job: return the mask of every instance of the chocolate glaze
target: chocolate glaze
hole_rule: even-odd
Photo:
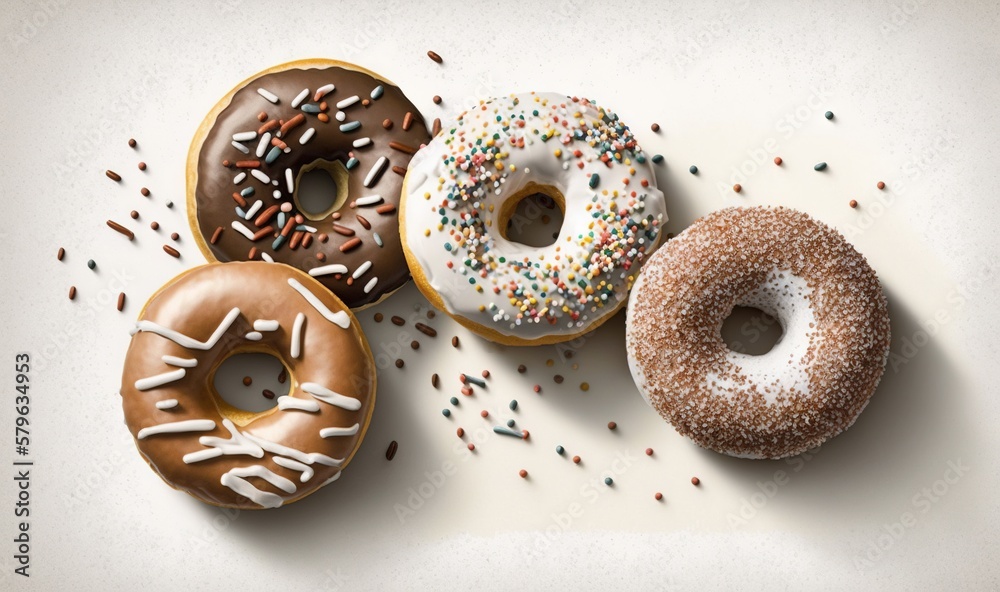
[[[239,307],[241,314],[218,343],[208,351],[191,350],[152,332],[138,332],[133,336],[126,356],[121,391],[126,423],[134,437],[144,428],[168,422],[209,418],[217,423],[213,431],[152,435],[135,443],[152,468],[169,484],[211,504],[252,509],[261,508],[221,483],[221,476],[232,468],[260,465],[292,481],[298,489],[291,495],[256,477],[247,478],[256,488],[283,496],[286,504],[312,493],[347,464],[363,438],[374,407],[376,370],[359,323],[352,317],[348,330],[329,322],[287,282],[294,277],[313,292],[333,312],[346,309],[341,302],[302,273],[287,266],[256,262],[205,265],[180,275],[151,298],[140,317],[204,342],[232,308]],[[275,356],[289,369],[289,395],[305,400],[315,400],[299,386],[305,382],[314,382],[363,402],[359,411],[351,411],[320,402],[318,413],[273,409],[257,414],[232,408],[220,399],[213,386],[214,372],[230,356],[251,351],[264,352]],[[182,460],[183,455],[208,448],[198,442],[201,436],[230,437],[221,420],[230,417],[241,431],[310,453],[317,452],[346,461],[338,468],[312,464],[315,474],[306,484],[300,481],[300,472],[277,465],[268,451],[260,459],[247,455],[228,455],[189,464]],[[183,379],[144,391],[135,388],[136,380],[177,369],[162,362],[163,355],[198,359],[197,367],[187,369]],[[306,315],[300,358],[290,357],[290,338],[295,317],[300,312]],[[278,320],[279,330],[264,332],[261,341],[249,341],[244,337],[257,319]],[[355,436],[319,437],[321,427],[348,427],[357,423],[361,427]],[[156,402],[175,398],[180,403],[172,409],[157,410]]]
[[[381,215],[372,207],[349,207],[354,199],[375,194],[382,195],[384,203],[398,206],[404,177],[393,171],[392,166],[406,168],[412,155],[389,147],[390,141],[417,148],[429,141],[429,133],[421,115],[397,87],[364,73],[337,67],[286,70],[262,75],[235,92],[229,105],[222,110],[200,148],[195,194],[197,229],[219,262],[247,260],[251,246],[301,270],[337,263],[347,266],[349,272],[341,277],[326,275],[316,278],[352,308],[368,305],[404,284],[410,277],[399,240],[398,211]],[[293,200],[286,187],[285,169],[290,167],[297,181],[300,170],[318,159],[346,163],[351,154],[361,162],[349,171],[348,200],[339,211],[341,218],[335,222],[354,231],[363,244],[345,254],[338,248],[352,238],[333,231],[333,216],[304,222],[330,237],[326,245],[314,239],[309,247],[290,248],[291,234],[277,251],[272,248],[275,232],[253,243],[230,226],[234,220],[239,220],[255,233],[258,229],[253,220],[241,220],[234,210],[236,204],[230,195],[250,186],[256,191],[247,201],[263,200],[262,212],[271,205]],[[288,120],[302,112],[306,121],[281,138],[291,150],[269,165],[254,155],[260,137],[245,143],[251,154],[244,154],[232,146],[232,134],[258,130],[262,124],[256,117],[262,110],[272,119]],[[291,108],[291,102],[304,89],[310,89],[305,104],[319,105],[312,97],[318,88],[331,83],[337,88],[320,100],[328,103],[329,122],[324,123],[315,115]],[[236,186],[232,181],[241,169],[224,167],[222,161],[261,160],[260,170],[279,184],[266,185],[248,173],[246,181]],[[341,133],[335,103],[355,95],[362,99],[345,109],[346,122],[361,121],[360,129]],[[389,159],[379,180],[370,188],[363,185],[364,178],[381,155]],[[351,273],[369,259],[373,264],[369,271],[348,286]],[[273,104],[256,92],[261,87],[280,97],[278,104]],[[306,145],[300,145],[299,138],[311,126],[316,132]],[[371,138],[371,145],[353,149],[352,141],[365,137]],[[225,229],[215,246],[208,241],[219,226]],[[407,112],[413,113],[413,125],[404,131],[402,123]],[[373,88],[380,85],[385,89],[380,99],[370,99]],[[375,276],[379,280],[370,293],[364,294],[364,286]],[[370,231],[356,218],[358,213],[371,223]],[[378,232],[384,247],[378,247],[371,233]],[[271,195],[275,188],[283,192],[280,200]],[[391,129],[382,127],[386,118],[393,122]],[[316,258],[317,251],[326,254],[325,262]],[[277,224],[274,219],[262,226]]]

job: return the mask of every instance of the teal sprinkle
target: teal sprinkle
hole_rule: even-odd
[[[457,406],[459,403],[459,399],[456,397],[451,397],[450,399],[450,403]]]
[[[346,162],[345,167],[349,170],[350,170],[357,166],[359,162],[356,158],[352,157]]]
[[[507,426],[511,428],[513,428],[515,424],[515,422],[513,419],[509,419],[506,423]]]
[[[279,212],[277,218],[277,224],[279,228],[283,228],[286,221],[286,214],[283,212]]]
[[[475,284],[475,278],[470,277],[469,280],[469,284]]]
[[[557,445],[555,449],[557,453],[557,454],[562,455],[565,453],[565,448],[561,445]]]
[[[589,183],[589,187],[592,188],[596,188],[599,183],[600,178],[598,173],[593,173],[590,178]]]
[[[450,252],[453,248],[451,244],[449,243],[445,243],[444,247],[445,249],[446,250]]]
[[[821,163],[817,163],[814,167],[814,170],[819,171],[821,171],[827,168],[827,163],[825,162],[819,162]]]
[[[643,164],[646,162],[646,158],[643,154],[639,154],[635,156],[638,163]]]
[[[652,162],[655,164],[660,164],[663,160],[663,156],[659,154],[657,154],[652,157]]]
[[[698,167],[695,165],[691,165],[689,168],[689,172],[692,174],[697,174],[698,172]]]
[[[245,211],[241,208],[237,206],[235,209],[236,213],[240,218],[245,219],[246,215]]]
[[[469,375],[463,374],[464,381],[470,382],[485,389],[487,383],[483,380]]]
[[[832,120],[834,117],[834,113],[831,111],[826,111],[824,115],[824,117],[828,120]]]
[[[378,247],[382,248],[383,246],[383,242],[380,236],[376,231],[374,234],[373,232],[373,238]]]
[[[512,411],[517,409],[518,405],[518,404],[517,400],[511,400],[510,404],[509,402],[509,407]]]
[[[320,107],[311,103],[307,103],[300,106],[300,108],[303,112],[311,114],[316,114],[320,113]]]
[[[376,100],[383,95],[384,89],[382,85],[378,85],[371,91],[370,95],[372,99]]]
[[[303,224],[295,226],[295,230],[300,231],[308,232],[310,230]]]
[[[352,122],[345,123],[340,125],[339,128],[341,132],[350,132],[355,130],[361,127],[361,121],[350,121]]]
[[[604,479],[604,483],[608,486],[614,485],[613,484],[614,482],[612,478],[611,477],[607,477]]]
[[[254,195],[255,191],[255,187],[245,187],[240,193],[242,197],[248,197]]]
[[[270,164],[272,163],[281,155],[282,151],[278,146],[273,146],[268,153],[265,158],[265,163]]]
[[[272,249],[275,251],[279,250],[279,249],[285,241],[286,237],[280,234],[272,243]]]
[[[92,259],[91,259],[87,261],[87,264],[88,268],[92,270],[96,268],[96,262]]]
[[[494,426],[493,429],[494,432],[499,434],[506,435],[522,439],[523,435],[519,432],[500,426]]]
[[[450,417],[451,413],[452,412],[448,409],[446,408],[442,410],[442,415],[446,417]]]
[[[538,116],[539,114],[538,110],[533,110],[532,113],[533,116]]]

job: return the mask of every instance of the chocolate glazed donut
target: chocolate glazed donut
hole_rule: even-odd
[[[211,110],[194,137],[187,161],[188,218],[199,247],[209,260],[222,262],[259,259],[285,263],[311,274],[353,309],[372,305],[403,285],[410,277],[400,243],[397,214],[404,175],[412,154],[430,139],[422,116],[397,87],[372,72],[344,62],[310,58],[273,67],[243,81]],[[305,203],[298,189],[304,176],[317,169],[326,170],[337,187],[333,202],[315,211],[315,204]]]

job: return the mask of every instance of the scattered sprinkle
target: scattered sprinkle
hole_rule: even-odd
[[[262,392],[262,396],[263,396],[267,399],[274,399],[276,395],[275,394],[274,392],[268,389],[264,389]]]
[[[774,164],[780,166],[782,165],[783,161],[781,157],[779,156],[778,156],[774,158]]]
[[[448,409],[446,408],[442,410],[442,415],[446,417],[450,417],[451,413],[452,412]]]
[[[124,292],[120,292],[117,298],[116,308],[120,313],[124,308],[126,298],[126,294]]]
[[[733,191],[737,193],[740,193],[742,189],[742,186],[739,184],[735,184],[733,187]]]
[[[462,438],[464,436],[465,432],[463,428],[462,427],[458,427],[456,431],[457,436],[460,438]]]
[[[606,477],[604,480],[605,485],[610,486],[612,486],[614,482],[612,478],[610,477]]]
[[[138,211],[134,210],[133,209],[130,213],[130,217],[135,220],[139,218],[139,214]]]
[[[555,384],[559,384],[563,383],[564,379],[565,378],[561,375],[558,374],[553,377]]]
[[[427,51],[427,56],[433,61],[439,64],[440,64],[444,61],[443,60],[441,56],[435,52],[431,50]]]
[[[590,387],[590,386],[588,382],[584,382],[580,384],[580,389],[585,392],[589,391]]]
[[[608,423],[607,426],[609,430],[614,430],[618,427],[617,426],[616,422],[612,421]]]
[[[658,501],[662,500],[663,496],[662,493],[658,492],[657,491],[654,495],[654,498]]]
[[[451,340],[451,345],[456,348],[458,348],[460,344],[460,340],[459,340],[458,336],[453,336]]]
[[[247,376],[243,377],[242,382],[244,386],[250,386],[252,383],[252,379],[250,376]]]
[[[133,138],[129,138],[127,144],[128,142],[128,146],[134,148],[137,146],[137,143],[135,139]]]
[[[658,164],[662,163],[664,159],[662,155],[658,154],[654,154],[651,159],[654,164]]]
[[[518,405],[518,403],[516,399],[512,399],[509,404],[509,408],[513,411],[517,409]]]
[[[528,477],[528,473],[525,469],[521,469],[520,471],[519,469],[519,476],[522,478],[526,478]]]
[[[71,286],[69,290],[69,294],[68,295],[70,300],[74,300],[75,299],[77,290],[75,286]]]
[[[560,455],[564,455],[565,451],[564,447],[561,445],[557,445],[555,449],[556,453]]]
[[[92,259],[91,259],[87,261],[87,264],[88,268],[92,270],[96,268],[96,262]]]
[[[405,362],[401,359],[397,359],[395,362],[395,366],[398,368],[403,368],[405,364]]]
[[[824,117],[828,120],[832,120],[834,117],[834,113],[831,111],[827,111],[824,113]]]
[[[883,190],[885,187],[886,186],[884,182],[880,181],[876,185],[879,190]]]
[[[140,161],[137,166],[140,171],[145,171],[147,168],[146,162]]]
[[[402,326],[405,324],[405,320],[399,316],[393,315],[390,320],[394,325],[398,326]]]
[[[112,180],[116,182],[120,182],[122,179],[120,175],[110,169],[106,171],[106,176]]]
[[[441,104],[442,100],[442,98],[438,95],[434,95],[432,99],[435,104]]]
[[[520,364],[517,369],[518,373],[525,373],[527,369],[525,365],[521,364]]]
[[[819,171],[825,170],[827,167],[827,163],[825,162],[820,162],[815,165],[814,166],[814,170]]]
[[[652,448],[648,448],[645,450],[645,454],[648,456],[652,456],[654,452]]]
[[[578,464],[580,464],[581,460],[581,457],[579,456],[573,456],[572,459],[573,463]]]
[[[692,477],[691,479],[691,483],[696,486],[698,486],[700,483],[700,479],[697,477]]]
[[[387,461],[392,461],[397,452],[398,446],[397,441],[393,440],[389,444],[387,449],[385,455]]]
[[[61,247],[60,247],[57,252],[57,260],[62,261],[65,255],[65,249]]]
[[[698,173],[698,167],[695,165],[691,165],[689,168],[689,172],[694,175]]]
[[[169,245],[163,245],[163,250],[168,254],[176,258],[180,258],[180,253],[174,248]]]
[[[660,129],[660,128],[659,124],[654,122],[651,126],[651,130],[654,132],[658,132]]]
[[[383,319],[384,317],[382,313],[375,313],[373,318],[376,323],[380,323]]]
[[[480,413],[481,417],[486,418],[489,416],[489,412],[486,410],[482,410]]]
[[[858,204],[858,202],[857,201],[852,199],[851,201],[850,199],[849,206],[852,208],[857,208]]]
[[[439,377],[437,373],[433,373],[431,377],[431,383],[434,388],[437,388],[439,384]]]

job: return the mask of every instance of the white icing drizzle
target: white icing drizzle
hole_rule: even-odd
[[[296,410],[310,412],[318,412],[320,408],[318,403],[314,400],[305,400],[296,398],[289,396],[280,396],[277,400],[279,410],[285,411],[290,410]]]
[[[368,206],[380,204],[383,200],[383,197],[380,195],[371,195],[356,199],[355,202],[357,206]]]
[[[147,437],[160,434],[189,432],[196,431],[209,431],[216,428],[216,424],[214,421],[205,419],[196,419],[170,422],[144,428],[140,430],[137,435],[137,439],[141,440]]]
[[[283,502],[283,498],[276,494],[268,492],[264,492],[258,489],[241,477],[234,475],[230,471],[222,475],[221,479],[221,483],[235,492],[249,499],[253,502],[265,508],[273,508],[280,507]]]
[[[248,455],[255,458],[262,458],[265,452],[259,445],[245,437],[229,419],[223,419],[222,424],[231,435],[229,439],[209,436],[203,436],[199,438],[199,443],[209,448],[205,450],[201,450],[184,455],[182,459],[186,464],[190,464],[218,457],[224,455]]]
[[[342,436],[351,436],[356,435],[360,428],[359,424],[356,423],[352,426],[347,428],[337,427],[332,427],[322,428],[318,434],[323,438]]]
[[[312,305],[324,318],[346,330],[350,325],[350,316],[344,311],[332,312],[307,288],[294,278],[288,278],[288,284],[301,294],[311,306]]]
[[[261,446],[265,451],[274,454],[292,458],[306,464],[320,464],[326,466],[339,466],[343,461],[343,459],[335,459],[324,454],[315,452],[311,453],[305,453],[297,449],[273,442],[258,436],[247,433],[244,436]]]
[[[338,471],[338,472],[328,479],[321,484],[320,487],[322,487],[339,479],[341,475],[341,471]]]
[[[357,411],[361,406],[361,401],[355,398],[342,395],[316,383],[306,382],[301,385],[302,390],[312,395],[317,399],[323,402],[346,410]]]
[[[260,341],[263,337],[262,333],[255,331],[251,331],[253,332],[248,332],[245,336],[246,339],[252,341]]]
[[[240,308],[233,308],[220,323],[208,340],[201,342],[183,334],[157,324],[151,321],[145,320],[138,321],[133,332],[151,332],[166,338],[185,348],[208,351],[213,348],[240,314]]]
[[[377,283],[378,279],[378,277],[373,277],[366,285],[364,289],[364,293],[369,293],[374,288]]]
[[[305,321],[305,315],[299,311],[296,316],[293,326],[291,338],[290,352],[291,358],[298,359],[301,353],[302,331],[303,325]]]
[[[253,327],[255,331],[266,332],[279,330],[280,326],[279,322],[275,320],[258,319],[253,322]]]
[[[370,188],[376,178],[382,171],[388,162],[388,159],[384,156],[380,156],[379,158],[367,174],[364,180],[364,186]]]
[[[237,220],[233,220],[231,223],[231,227],[249,240],[253,241],[254,233],[241,222]]]
[[[353,272],[352,277],[354,279],[358,279],[368,271],[372,267],[372,263],[369,259],[363,263]]]
[[[268,482],[287,493],[294,493],[297,489],[293,482],[283,477],[260,465],[253,465],[246,467],[238,467],[231,469],[228,473],[238,477],[255,477],[260,478]]]
[[[305,88],[295,97],[291,103],[291,108],[298,108],[301,103],[309,96],[309,89]]]
[[[144,391],[159,387],[159,386],[182,379],[186,375],[186,371],[183,367],[179,369],[140,379],[134,383],[135,388],[140,391]]]
[[[273,461],[278,465],[301,473],[300,482],[305,483],[309,481],[314,474],[313,469],[307,465],[295,460],[286,458],[281,456],[274,456]]]
[[[197,367],[198,360],[194,358],[181,358],[169,355],[164,355],[161,359],[165,364],[178,367],[187,368]]]
[[[348,273],[348,269],[345,265],[339,264],[330,264],[328,265],[311,268],[309,271],[309,275],[315,277],[324,275]]]
[[[167,410],[175,408],[178,404],[178,401],[175,399],[165,399],[167,400],[162,400],[155,403],[156,408],[160,410]]]

